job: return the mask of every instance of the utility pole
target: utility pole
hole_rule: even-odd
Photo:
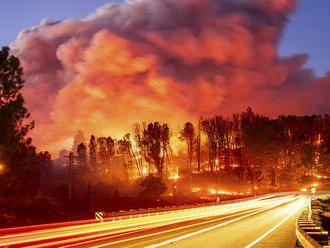
[[[71,210],[72,192],[72,167],[74,164],[74,159],[77,157],[74,157],[74,155],[72,151],[71,150],[69,156],[64,156],[67,158],[68,158],[67,164],[69,169],[68,182],[69,180],[68,187],[68,218],[70,222],[71,220]]]

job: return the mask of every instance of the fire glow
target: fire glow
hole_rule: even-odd
[[[304,53],[287,58],[282,58],[277,54],[278,44],[289,14],[294,10],[297,1],[291,0],[248,1],[190,0],[185,1],[169,0],[140,0],[121,3],[109,3],[82,20],[71,19],[60,21],[43,20],[39,26],[22,31],[12,46],[14,52],[21,60],[25,69],[26,87],[24,91],[25,98],[36,124],[33,138],[39,149],[54,152],[66,146],[68,149],[72,144],[72,138],[79,129],[87,134],[108,135],[117,138],[122,137],[131,127],[133,123],[157,121],[169,123],[173,128],[189,120],[197,120],[201,115],[206,116],[221,112],[223,114],[241,111],[250,106],[258,112],[265,115],[284,114],[304,114],[308,112],[318,113],[324,111],[324,106],[328,106],[330,73],[322,78],[316,77],[312,71],[302,68],[308,57]],[[314,95],[318,96],[318,104],[314,100]]]

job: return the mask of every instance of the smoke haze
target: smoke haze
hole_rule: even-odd
[[[173,129],[189,120],[195,120],[201,115],[226,114],[243,111],[249,106],[258,113],[274,116],[281,114],[321,114],[329,112],[330,73],[320,79],[310,70],[303,67],[308,57],[305,53],[286,58],[278,57],[278,46],[289,15],[295,9],[297,2],[292,0],[135,0],[122,3],[109,3],[82,20],[71,19],[60,21],[43,20],[40,25],[21,32],[16,41],[12,46],[14,52],[21,60],[24,66],[26,83],[24,93],[27,104],[36,122],[33,138],[39,149],[54,152],[64,147],[72,147],[73,137],[80,129],[87,135],[92,134],[119,137],[129,130],[133,122],[152,121],[168,122]]]

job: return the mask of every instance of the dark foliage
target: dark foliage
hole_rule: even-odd
[[[35,149],[31,144],[31,139],[26,137],[27,133],[33,128],[34,123],[29,120],[30,115],[24,104],[24,99],[20,92],[24,84],[23,75],[23,70],[18,59],[9,53],[9,48],[3,48],[0,52],[0,147],[0,161],[2,169],[0,173],[0,218],[2,223],[18,223],[22,224],[32,222],[21,210],[25,208],[28,209],[33,203],[33,199],[38,191],[39,183],[39,175],[36,166],[37,158]]]
[[[141,184],[141,185],[144,189],[140,194],[140,198],[148,199],[150,200],[159,199],[160,195],[164,193],[165,192],[167,188],[165,184],[162,182],[161,178],[156,177],[152,175],[150,175],[144,179]]]

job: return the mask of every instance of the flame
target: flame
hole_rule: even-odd
[[[169,171],[169,179],[174,180],[176,180],[180,178],[178,173],[178,169],[177,167],[175,168],[170,168]]]
[[[218,192],[214,189],[210,189],[210,194],[214,195],[215,194]]]
[[[198,187],[194,187],[192,190],[192,192],[200,192],[201,190],[202,189]]]

